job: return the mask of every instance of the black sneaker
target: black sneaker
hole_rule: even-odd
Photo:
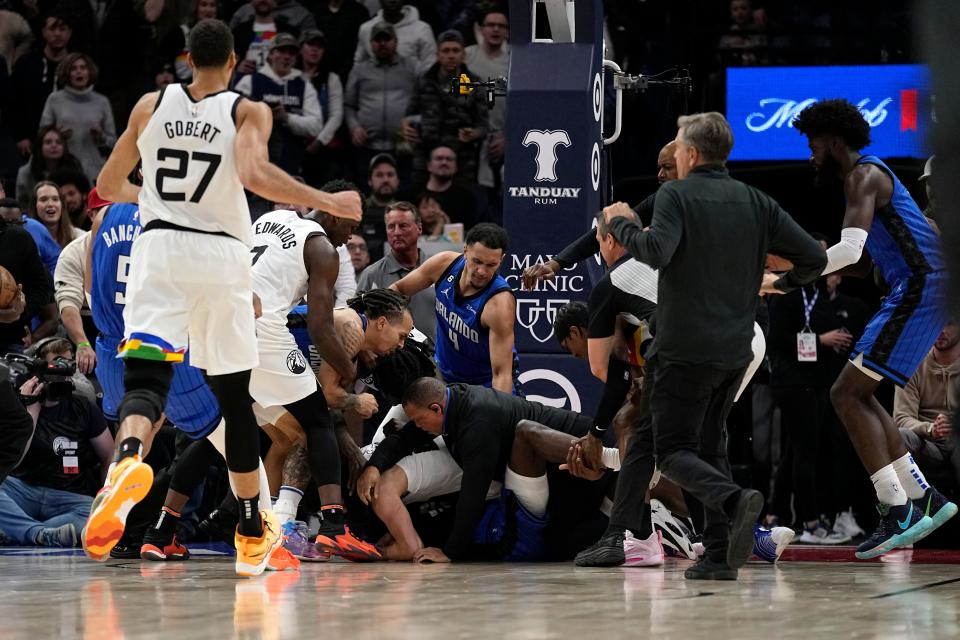
[[[684,571],[684,576],[686,580],[736,580],[738,576],[738,569],[730,567],[727,563],[710,560],[707,556],[703,556],[693,565]]]
[[[617,529],[608,529],[598,542],[577,554],[574,565],[584,567],[607,567],[624,565],[626,559],[624,549],[624,531]]]
[[[234,539],[235,530],[237,525],[236,519],[232,523],[227,521],[230,517],[230,514],[223,513],[219,510],[215,510],[210,513],[208,517],[199,523],[199,529],[213,540],[224,541],[232,543]]]
[[[742,489],[731,517],[731,526],[725,565],[734,570],[746,564],[752,554],[755,542],[754,526],[764,505],[764,497],[759,491],[748,489]],[[736,579],[735,574],[733,578],[722,578],[725,579]]]
[[[141,543],[129,543],[125,540],[121,540],[110,550],[109,557],[112,559],[132,559],[139,560]]]

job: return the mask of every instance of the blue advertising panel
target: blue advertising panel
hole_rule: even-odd
[[[844,98],[857,106],[871,126],[871,144],[865,151],[883,157],[902,157],[923,158],[929,155],[924,143],[932,123],[931,85],[928,70],[924,65],[880,65],[870,66],[727,68],[727,118],[732,126],[735,142],[730,160],[804,160],[810,156],[806,141],[790,124],[798,113],[811,104],[823,99]]]
[[[519,380],[527,399],[550,406],[592,415],[602,392],[603,384],[591,374],[587,361],[574,358],[565,354],[525,354],[521,357]]]

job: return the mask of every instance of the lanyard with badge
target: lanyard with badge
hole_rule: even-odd
[[[803,362],[817,362],[817,337],[810,327],[810,318],[814,307],[818,299],[819,293],[819,289],[814,292],[812,299],[808,300],[807,294],[805,288],[801,288],[801,292],[803,297],[804,327],[797,335],[797,345],[798,361]]]

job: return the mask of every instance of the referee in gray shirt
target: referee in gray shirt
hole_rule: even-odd
[[[663,185],[657,193],[651,227],[642,230],[627,204],[618,203],[604,209],[613,234],[633,257],[659,270],[656,334],[647,361],[653,364],[653,388],[650,400],[658,465],[664,474],[700,500],[706,508],[705,555],[684,574],[689,579],[734,579],[751,554],[754,541],[753,526],[765,500],[759,492],[741,488],[733,482],[726,454],[726,419],[752,353],[753,325],[768,252],[791,260],[794,268],[776,281],[776,288],[786,291],[814,281],[826,265],[825,251],[769,196],[730,177],[724,165],[733,145],[733,135],[724,115],[713,112],[679,117],[675,156],[679,179]]]

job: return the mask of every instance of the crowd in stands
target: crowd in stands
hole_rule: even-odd
[[[500,0],[137,0],[110,2],[79,0],[0,0],[0,249],[17,239],[29,238],[32,255],[2,251],[0,261],[23,285],[27,303],[20,320],[0,323],[0,354],[27,350],[41,358],[77,360],[77,392],[30,405],[38,431],[24,462],[0,487],[0,538],[18,544],[73,546],[114,448],[110,429],[96,405],[96,392],[82,393],[93,368],[91,344],[96,334],[78,280],[78,260],[85,252],[90,210],[103,206],[92,186],[140,94],[191,80],[185,37],[198,20],[215,18],[227,22],[234,33],[237,61],[233,90],[272,107],[274,122],[268,150],[272,161],[312,185],[346,177],[366,190],[363,220],[342,251],[337,300],[346,300],[354,291],[391,285],[436,252],[460,248],[466,232],[482,221],[500,222],[501,178],[509,100],[499,98],[491,108],[480,93],[460,97],[449,90],[461,73],[480,81],[507,75],[510,55],[508,10]],[[830,406],[828,391],[872,310],[839,289],[841,276],[831,276],[769,304],[768,362],[754,390],[754,436],[755,482],[768,496],[768,518],[798,528],[809,542],[838,542],[858,533],[850,508],[857,501],[817,479],[841,476],[857,463]],[[605,3],[613,56],[630,72],[668,68],[681,58],[706,61],[696,72],[702,77],[727,66],[848,62],[861,50],[859,62],[895,62],[909,59],[909,29],[896,21],[906,15],[906,3],[767,3],[764,7],[745,0],[682,3],[611,0]],[[896,392],[894,415],[907,446],[929,474],[944,471],[952,453],[952,411],[945,388],[960,377],[960,330],[951,323],[909,386]],[[410,302],[416,327],[431,336],[434,323],[433,289],[426,289]],[[807,329],[818,335],[817,362],[797,362],[796,334]],[[276,205],[251,199],[254,219]],[[856,37],[839,43],[835,34],[841,24]],[[869,15],[871,28],[855,20]],[[683,37],[708,43],[687,45]]]

